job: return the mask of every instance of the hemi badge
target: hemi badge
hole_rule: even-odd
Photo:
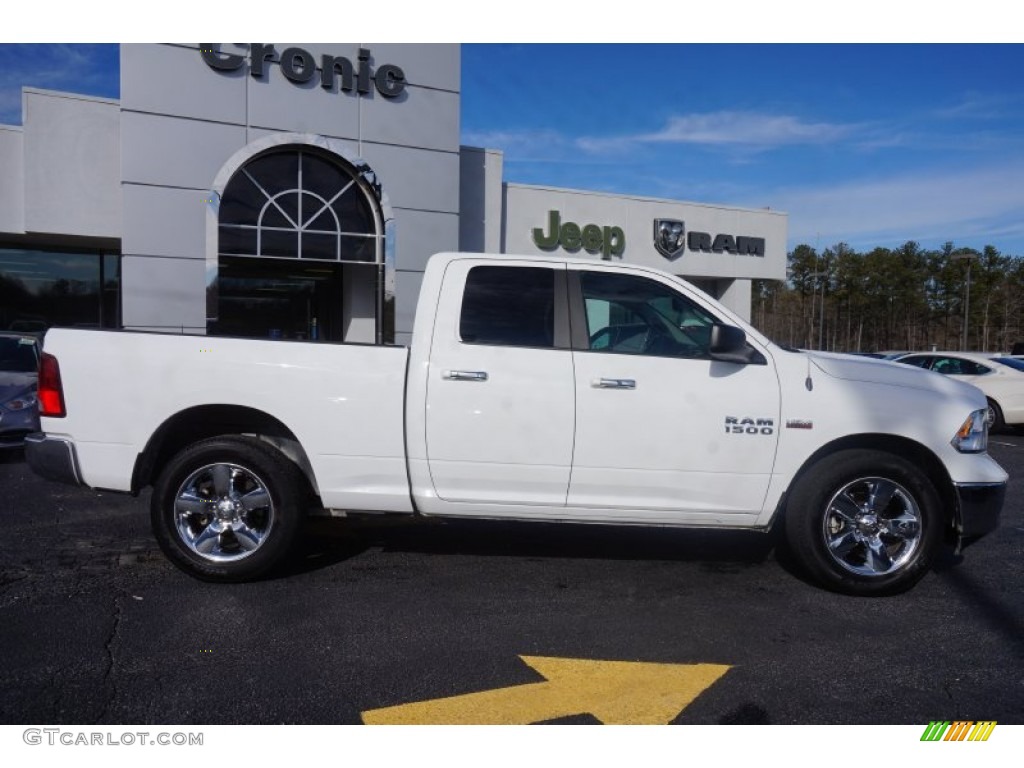
[[[792,429],[813,429],[813,422],[808,420],[802,420],[792,419],[786,421],[786,427]]]

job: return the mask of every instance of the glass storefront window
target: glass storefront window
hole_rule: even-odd
[[[113,328],[120,326],[120,256],[116,254],[65,252],[32,249],[0,248],[0,329],[40,334],[51,326]]]
[[[292,260],[286,261],[223,257],[220,262],[219,285],[220,318],[209,330],[215,335],[300,340],[330,340],[343,338],[342,293],[343,266],[328,264],[305,264]]]

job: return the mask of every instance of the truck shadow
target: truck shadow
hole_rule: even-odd
[[[284,577],[316,571],[349,561],[373,550],[430,555],[453,555],[531,559],[570,559],[648,561],[665,561],[695,564],[708,573],[737,574],[754,565],[773,562],[789,577],[819,589],[784,542],[781,531],[759,532],[744,530],[684,529],[605,525],[381,517],[338,519],[316,517],[307,519],[291,556],[270,577]],[[964,558],[944,547],[935,557],[931,572],[950,580]]]
[[[706,530],[524,522],[368,518],[344,519],[311,518],[306,522],[293,555],[278,573],[283,576],[318,570],[356,557],[370,550],[436,555],[467,555],[489,557],[675,561],[697,563],[709,570],[723,573],[738,572],[751,565],[765,562],[773,557],[777,544],[775,534],[746,531]],[[780,554],[779,562],[787,572],[793,566]]]

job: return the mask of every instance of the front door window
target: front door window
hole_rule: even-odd
[[[707,358],[711,328],[715,321],[713,317],[693,302],[660,283],[637,276],[597,272],[582,272],[580,279],[586,313],[589,350],[625,354],[696,358]]]

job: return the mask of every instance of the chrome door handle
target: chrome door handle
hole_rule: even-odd
[[[477,371],[444,370],[442,374],[443,378],[448,380],[463,381],[478,381],[482,382],[488,380],[488,376],[487,372]]]
[[[636,389],[636,381],[632,379],[622,379],[600,378],[592,381],[592,387],[596,388],[619,389]]]

